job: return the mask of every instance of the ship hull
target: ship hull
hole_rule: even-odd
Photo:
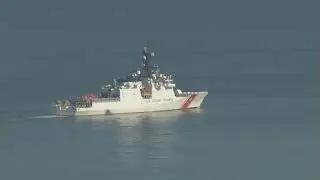
[[[167,98],[147,99],[142,99],[139,101],[124,101],[102,102],[104,101],[94,103],[92,107],[88,108],[69,108],[59,109],[57,107],[55,111],[57,115],[70,116],[79,116],[102,115],[120,114],[131,113],[156,112],[162,111],[179,110],[183,110],[196,108],[200,108],[202,104],[208,93],[209,92],[196,92],[198,93],[188,94],[184,96]]]

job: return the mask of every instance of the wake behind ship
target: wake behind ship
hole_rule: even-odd
[[[208,91],[194,92],[184,92],[176,87],[175,80],[172,74],[164,74],[160,72],[159,66],[155,64],[151,66],[150,63],[155,54],[148,51],[147,47],[143,47],[142,55],[143,53],[141,67],[133,72],[125,76],[125,78],[114,79],[113,83],[105,85],[101,88],[100,92],[96,94],[92,93],[85,95],[76,97],[72,97],[68,100],[57,100],[54,104],[54,112],[58,115],[72,116],[95,115],[113,114],[146,112],[161,111],[176,110],[183,109],[200,108],[205,98],[208,94]]]

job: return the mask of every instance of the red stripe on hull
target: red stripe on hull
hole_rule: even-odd
[[[194,94],[192,95],[184,102],[182,107],[180,108],[183,109],[187,109],[192,102],[196,97],[198,95]]]

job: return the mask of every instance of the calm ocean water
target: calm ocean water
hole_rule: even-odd
[[[0,8],[0,141],[0,179],[6,180],[17,179],[31,180],[40,179],[50,180],[125,179],[161,179],[271,180],[316,180],[320,179],[319,136],[319,105],[320,101],[319,64],[319,30],[317,3],[297,1],[270,1],[266,2],[234,1],[129,1],[67,0],[61,1],[17,0],[2,2]],[[49,113],[52,100],[99,90],[102,84],[112,81],[113,77],[121,76],[139,65],[141,49],[147,39],[156,54],[155,63],[159,63],[162,71],[175,72],[177,85],[185,90],[200,90],[207,88],[210,92],[201,110],[186,112],[175,111],[169,112],[57,119]]]

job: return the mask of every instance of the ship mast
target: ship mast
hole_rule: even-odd
[[[152,59],[153,56],[154,58],[154,52],[149,53],[148,49],[147,45],[143,47],[142,54],[143,55],[142,58],[142,69],[141,76],[144,77],[150,78],[152,77],[150,63]]]

